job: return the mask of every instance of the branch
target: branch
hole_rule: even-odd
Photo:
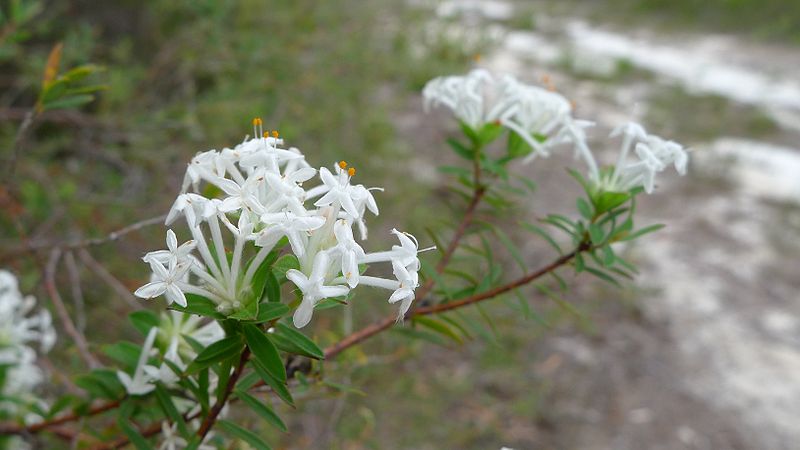
[[[211,409],[199,428],[197,434],[200,438],[201,442],[213,427],[220,413],[224,407],[238,380],[242,373],[250,355],[249,347],[245,347],[241,354],[238,365],[229,378],[223,394]]]
[[[73,250],[87,247],[100,245],[118,240],[123,236],[151,225],[163,223],[167,215],[161,215],[137,222],[110,233],[106,237],[84,239],[72,242],[59,242],[45,241],[27,242],[24,244],[13,248],[1,256],[0,260],[3,260],[14,254],[25,251],[31,252],[43,249],[48,249],[53,248],[63,250]]]
[[[555,270],[571,261],[576,255],[590,248],[588,244],[583,244],[571,253],[562,256],[550,264],[536,271],[511,282],[488,291],[470,296],[460,300],[414,309],[407,314],[405,318],[412,318],[418,316],[435,314],[464,307],[482,301],[490,299],[527,284]],[[396,317],[392,315],[383,319],[347,336],[335,344],[325,349],[325,359],[333,358],[343,351],[391,327],[396,321]]]
[[[84,336],[77,330],[72,320],[56,287],[55,280],[55,273],[61,254],[61,250],[55,249],[51,252],[50,257],[45,269],[45,288],[50,297],[66,333],[73,339],[78,350],[81,356],[89,367],[93,369],[101,366],[98,360],[89,352],[87,343]]]

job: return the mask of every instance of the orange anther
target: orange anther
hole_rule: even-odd
[[[258,117],[257,117],[252,120],[253,127],[254,126],[261,126],[262,124],[262,119]]]
[[[347,162],[343,160],[341,160],[338,164],[341,169],[343,170],[347,168]]]
[[[272,134],[272,137],[277,139],[279,136],[279,132],[277,130],[273,130],[271,134]]]
[[[352,177],[353,176],[355,175],[356,171],[357,170],[353,167],[350,167],[348,170],[348,175]]]

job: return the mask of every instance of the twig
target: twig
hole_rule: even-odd
[[[0,434],[10,435],[13,434],[32,434],[45,429],[49,429],[53,427],[74,421],[84,417],[93,416],[116,408],[121,404],[122,399],[94,405],[84,414],[79,414],[75,412],[70,413],[57,418],[25,426],[18,426],[15,424],[0,424]]]
[[[250,355],[249,347],[245,347],[241,354],[239,362],[233,373],[231,375],[226,386],[223,394],[211,409],[203,421],[197,432],[197,436],[199,436],[202,441],[215,424],[219,414],[222,410],[242,373]]]
[[[112,274],[89,253],[85,248],[77,249],[78,255],[82,263],[93,272],[125,301],[132,309],[137,310],[142,309],[142,306],[125,286]]]
[[[456,301],[425,307],[418,308],[409,312],[405,318],[412,318],[416,316],[435,314],[459,308],[492,298],[529,283],[553,271],[569,262],[576,254],[589,249],[587,245],[581,245],[578,249],[557,259],[552,263],[534,272],[509,283],[491,290]],[[396,316],[392,315],[383,319],[347,336],[335,344],[325,349],[325,359],[333,358],[343,351],[391,327],[396,321]]]
[[[7,162],[6,171],[3,175],[4,184],[9,181],[14,173],[19,154],[22,150],[27,135],[33,124],[35,119],[38,115],[35,109],[30,109],[25,114],[21,124],[16,133],[10,155]]]
[[[61,249],[55,249],[51,251],[49,260],[45,269],[45,287],[50,297],[66,333],[72,337],[79,352],[88,366],[93,369],[101,366],[98,360],[89,352],[87,343],[84,336],[77,330],[73,322],[55,285],[55,271],[61,256]]]
[[[151,225],[160,224],[165,220],[166,215],[160,215],[131,224],[113,232],[104,237],[85,239],[73,242],[49,242],[45,241],[29,242],[12,249],[1,257],[0,260],[4,259],[8,256],[23,251],[35,251],[43,249],[56,248],[62,250],[72,250],[100,245],[118,240],[123,236]]]
[[[86,321],[85,316],[85,311],[84,307],[85,303],[81,287],[80,276],[73,252],[66,252],[64,255],[64,260],[69,278],[73,301],[75,307],[76,325],[77,330],[83,335],[85,332],[85,325]]]

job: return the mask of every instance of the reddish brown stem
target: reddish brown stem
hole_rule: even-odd
[[[237,382],[240,377],[249,358],[250,354],[249,348],[245,347],[242,353],[238,364],[229,378],[223,394],[211,409],[198,430],[197,434],[202,440],[213,427],[220,413],[224,407]]]

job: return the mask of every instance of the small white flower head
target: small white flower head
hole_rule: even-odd
[[[140,298],[165,297],[168,304],[187,305],[187,294],[205,297],[214,303],[218,312],[228,314],[244,310],[254,299],[252,285],[259,268],[272,252],[285,251],[275,247],[286,237],[290,251],[298,259],[300,270],[289,270],[286,276],[303,292],[303,300],[294,315],[295,326],[302,327],[310,321],[315,305],[323,299],[345,295],[365,278],[366,284],[396,291],[401,282],[362,275],[363,265],[396,261],[415,276],[419,266],[417,243],[413,237],[395,231],[401,243],[391,250],[367,254],[353,235],[353,227],[357,226],[362,241],[367,238],[366,211],[378,216],[379,208],[372,191],[381,189],[351,183],[356,170],[343,161],[334,165],[333,170],[312,168],[297,148],[284,149],[276,132],[264,132],[260,118],[253,121],[255,139],[246,139],[236,147],[208,151],[196,155],[188,166],[183,189],[174,202],[166,221],[170,225],[185,216],[192,239],[180,245],[173,231],[167,230],[167,248],[149,253],[143,258],[151,267],[151,281],[134,292]],[[182,339],[172,338],[167,342],[158,342],[164,361],[180,366],[187,357]],[[143,369],[151,377],[168,378],[163,364]],[[476,73],[469,89],[475,89],[488,78]],[[317,184],[307,189],[306,183]],[[321,183],[314,183],[317,174]],[[417,285],[409,282],[403,286]]]
[[[641,185],[647,193],[652,193],[655,187],[655,178],[656,174],[665,170],[672,163],[680,176],[685,174],[688,161],[688,155],[681,145],[672,141],[667,141],[655,135],[648,134],[641,125],[634,123],[627,123],[613,130],[610,137],[622,136],[622,143],[616,165],[598,184],[602,189],[613,192],[624,192]],[[632,149],[638,161],[628,160]]]
[[[494,87],[496,82],[490,73],[483,69],[475,69],[463,76],[451,76],[439,77],[429,81],[425,86],[422,93],[426,110],[433,106],[443,105],[452,110],[457,119],[474,129],[478,129],[486,123],[486,104],[487,98],[486,90]]]

